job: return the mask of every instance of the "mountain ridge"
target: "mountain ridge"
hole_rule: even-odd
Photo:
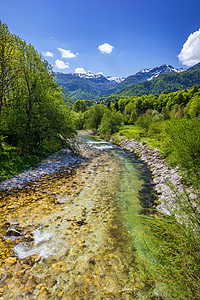
[[[116,95],[126,96],[130,97],[135,96],[140,96],[150,94],[159,94],[166,90],[169,92],[173,92],[177,90],[181,90],[193,87],[195,85],[200,85],[200,65],[199,63],[199,67],[179,73],[169,73],[163,74],[149,81],[146,81],[131,85],[124,88],[117,92]]]
[[[153,89],[154,94],[157,90],[170,89],[172,92],[174,87],[176,89],[183,88],[187,87],[187,83],[181,81],[187,81],[184,76],[184,80],[180,79],[180,76],[176,76],[184,73],[188,71],[192,72],[200,69],[200,63],[187,70],[183,69],[184,68],[178,69],[174,68],[173,66],[164,64],[158,67],[147,69],[143,69],[133,75],[131,75],[126,78],[122,77],[115,77],[109,76],[105,77],[102,73],[94,74],[90,72],[86,73],[66,73],[66,74],[58,72],[53,74],[57,79],[58,84],[62,85],[64,89],[67,93],[70,98],[74,101],[79,100],[92,100],[99,101],[103,97],[113,94],[131,94],[131,90],[137,90],[137,94],[142,94],[147,93],[152,90],[149,86],[152,86],[151,81],[161,77],[164,83],[159,80],[161,86]],[[170,74],[173,76],[167,78],[167,81],[170,81],[169,78],[173,78],[170,83],[165,84],[165,75]],[[199,79],[193,82],[200,84]],[[177,85],[177,81],[183,82]],[[143,89],[143,91],[138,91],[139,89]],[[189,87],[192,85],[188,82]],[[173,84],[173,79],[175,81]],[[135,95],[135,92],[132,93]]]

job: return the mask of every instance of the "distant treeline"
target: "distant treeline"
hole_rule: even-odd
[[[112,105],[126,115],[127,110],[129,115],[132,110],[138,117],[141,114],[145,113],[147,109],[152,109],[157,111],[160,113],[164,110],[172,111],[176,106],[176,110],[179,108],[182,112],[183,117],[183,112],[189,116],[198,116],[200,108],[199,107],[200,90],[200,86],[194,86],[192,88],[174,92],[169,92],[165,90],[158,95],[150,94],[139,97],[135,96],[130,97],[118,95],[113,95],[107,98],[104,102],[107,106]],[[130,105],[131,102],[134,105]],[[130,110],[129,105],[131,108]]]
[[[161,116],[159,117],[165,120],[172,118],[183,118],[181,117],[193,118],[198,117],[200,113],[200,86],[195,86],[190,89],[185,89],[181,91],[172,92],[164,91],[161,94],[157,95],[150,94],[139,97],[134,96],[132,97],[123,97],[119,95],[112,95],[103,103],[88,106],[87,101],[79,100],[75,102],[73,108],[75,113],[74,116],[78,129],[84,128],[92,128],[97,130],[105,113],[115,115],[118,111],[118,116],[124,124],[133,124],[144,114]]]
[[[86,101],[80,100],[75,102],[73,108],[74,119],[77,129],[89,128],[94,130],[99,133],[101,137],[106,138],[119,131],[122,125],[136,125],[140,130],[129,132],[129,137],[138,138],[146,137],[158,140],[165,146],[165,154],[170,156],[172,161],[186,169],[190,173],[195,174],[199,179],[200,163],[200,137],[199,133],[200,127],[200,86],[195,86],[190,89],[186,89],[171,93],[164,91],[159,95],[149,95],[138,97],[121,97],[117,98],[113,97],[108,98],[106,104],[96,104],[89,107]],[[176,144],[176,149],[173,148]]]

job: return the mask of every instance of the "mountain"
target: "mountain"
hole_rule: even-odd
[[[188,70],[193,70],[200,69],[200,62],[195,65],[189,68]]]
[[[109,93],[110,89],[114,88],[117,85],[125,79],[121,77],[112,77],[110,76],[106,78],[106,77],[101,74],[97,74],[97,75],[90,73],[82,74],[84,73],[70,73],[66,74],[60,73],[55,73],[54,75],[57,80],[57,81],[64,89],[68,94],[69,97],[73,100],[97,100],[102,96]]]
[[[114,93],[128,86],[142,82],[151,80],[163,74],[170,73],[179,73],[185,71],[185,69],[177,69],[171,66],[172,65],[167,65],[163,64],[161,66],[149,69],[143,69],[138,72],[134,75],[129,76],[122,82],[115,87],[113,88],[112,92]]]
[[[54,73],[58,83],[63,86],[64,89],[70,98],[75,101],[79,99],[82,100],[92,100],[96,101],[103,97],[105,99],[108,95],[115,94],[126,96],[139,96],[150,93],[156,94],[160,93],[164,90],[173,91],[180,89],[188,88],[200,84],[199,71],[200,73],[200,63],[186,70],[173,68],[171,65],[163,65],[154,68],[141,70],[135,74],[127,77],[128,78],[107,76],[106,78],[103,74],[81,73],[70,73],[66,74],[60,73]]]
[[[123,77],[114,77],[110,76],[106,77],[101,73],[97,74],[94,74],[90,72],[88,73],[71,73],[71,75],[85,79],[91,82],[98,83],[104,83],[104,82],[108,83],[108,81],[115,85],[122,82],[125,78]]]
[[[157,77],[151,80],[147,80],[147,81],[131,85],[117,92],[116,94],[123,96],[140,96],[148,94],[159,94],[163,91],[166,90],[170,92],[173,92],[177,90],[180,90],[193,87],[195,85],[200,85],[200,64],[197,64],[197,65],[183,72],[176,73],[178,72],[164,74]]]

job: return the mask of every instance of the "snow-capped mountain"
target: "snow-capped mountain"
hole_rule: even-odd
[[[100,81],[105,82],[107,79],[110,82],[117,84],[121,82],[126,79],[123,77],[114,77],[110,76],[106,77],[101,73],[97,74],[94,74],[90,72],[86,73],[70,73],[74,76],[77,76],[81,78],[93,81],[100,82]]]
[[[164,64],[158,67],[148,69],[148,68],[143,69],[136,73],[136,74],[128,76],[127,78],[113,88],[113,92],[116,92],[122,89],[127,87],[127,86],[135,84],[146,81],[149,81],[159,76],[168,73],[172,73],[177,72],[179,73],[185,71],[185,69],[177,69],[169,65]]]
[[[107,76],[109,77],[105,77],[110,81],[113,81],[117,83],[120,83],[125,80],[125,77],[117,77]]]
[[[186,70],[187,69],[180,68],[182,69],[177,69],[171,66],[172,65],[166,65],[164,64],[158,67],[148,69],[146,68],[141,70],[134,75],[138,77],[138,78],[141,77],[141,79],[144,79],[139,81],[142,81],[151,80],[163,74],[177,72],[182,72]]]
[[[161,75],[168,73],[179,73],[185,71],[184,69],[177,69],[169,65],[163,65],[157,67],[149,69],[146,68],[141,70],[135,74],[127,77],[128,78],[118,77],[113,77],[111,76],[105,77],[102,73],[94,74],[90,72],[86,73],[69,73],[65,74],[61,73],[55,73],[58,83],[64,87],[70,97],[74,100],[83,99],[96,100],[105,95],[116,93],[122,89],[134,84],[140,83],[145,81],[149,81]]]

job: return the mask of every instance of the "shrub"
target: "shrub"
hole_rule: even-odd
[[[185,170],[191,174],[193,173],[199,177],[200,167],[200,118],[188,119],[185,118],[181,119],[173,119],[165,123],[163,127],[165,138],[166,143],[165,144],[165,150],[169,155],[172,162],[179,165]]]

